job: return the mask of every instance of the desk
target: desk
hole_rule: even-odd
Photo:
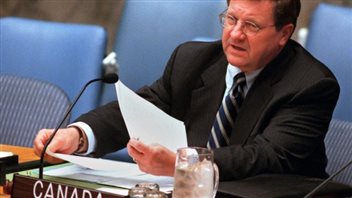
[[[228,182],[220,182],[219,190],[217,196],[222,198],[227,197],[284,197],[283,194],[292,197],[302,197],[323,181],[320,179],[294,175],[268,175],[260,175],[236,181]],[[18,155],[20,163],[30,163],[31,161],[40,159],[33,152],[32,148],[28,148],[15,146],[1,145],[0,143],[0,151],[10,151]],[[352,196],[352,187],[336,183],[330,182],[328,184],[318,195],[323,196],[334,194],[343,196]],[[0,187],[0,198],[9,198],[9,195],[4,195]],[[81,184],[77,186],[85,186],[83,182],[80,182],[75,181],[75,182]]]
[[[0,144],[0,151],[4,151],[11,152],[19,156],[19,163],[21,164],[26,163],[30,163],[30,162],[39,160],[39,156],[38,158],[34,153],[33,149],[28,147],[15,146],[7,145]],[[3,189],[1,186],[0,191],[0,197],[8,198],[11,195],[6,195],[3,193]]]

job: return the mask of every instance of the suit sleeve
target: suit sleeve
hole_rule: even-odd
[[[118,102],[114,101],[80,116],[76,121],[80,121],[86,123],[91,127],[95,137],[96,143],[93,155],[96,157],[100,157],[107,153],[109,153],[123,148],[126,146],[129,139],[128,133],[119,108]]]

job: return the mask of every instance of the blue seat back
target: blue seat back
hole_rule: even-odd
[[[333,119],[330,124],[328,133],[325,138],[326,150],[327,155],[328,159],[327,171],[329,174],[333,174],[343,167],[350,161],[352,160],[352,122]],[[352,166],[347,168],[333,179],[338,182],[346,184],[352,186]]]
[[[8,75],[0,75],[0,107],[1,111],[0,116],[0,144],[5,144],[23,146],[32,147],[34,138],[38,131],[43,128],[55,128],[62,119],[70,103],[69,99],[64,91],[51,83],[24,77],[20,77]],[[64,123],[65,124],[69,123],[67,119]]]
[[[337,119],[352,121],[352,53],[352,7],[344,7],[323,3],[317,7],[312,16],[309,29],[306,46],[307,50],[311,52],[314,56],[320,60],[330,68],[336,76],[341,88],[341,92],[333,117]]]
[[[193,40],[204,41],[211,41],[221,39],[222,28],[219,22],[218,15],[227,8],[226,1],[213,0],[201,1],[188,0],[178,1],[151,1],[129,0],[125,2],[121,21],[116,36],[115,47],[115,51],[117,55],[117,60],[120,66],[119,71],[119,76],[122,82],[134,91],[144,85],[149,85],[161,76],[168,59],[175,48],[180,44],[184,42]],[[106,155],[104,158],[130,162],[134,162],[128,155],[126,148],[117,152]],[[116,94],[113,85],[104,85],[102,104],[116,99]]]
[[[11,17],[0,18],[0,38],[1,42],[0,47],[0,62],[1,74],[7,74],[34,78],[50,82],[58,86],[64,90],[72,101],[77,94],[86,82],[94,78],[100,77],[102,71],[101,62],[105,54],[107,41],[107,34],[105,29],[101,27],[93,25],[74,24],[44,21],[39,20]],[[72,117],[75,118],[82,113],[94,108],[98,105],[98,99],[102,85],[97,84],[88,88],[73,111]]]
[[[160,77],[169,58],[173,50],[180,44],[187,41],[196,40],[217,40],[221,38],[222,27],[219,22],[218,15],[227,8],[226,1],[213,0],[201,1],[188,0],[178,1],[150,1],[130,0],[125,2],[121,20],[116,36],[115,47],[115,51],[117,54],[117,60],[120,66],[119,75],[121,80],[130,88],[135,90],[144,85],[149,85]],[[114,93],[113,86],[110,85],[111,90],[107,89],[104,93],[104,98],[103,103],[116,99],[116,94]]]

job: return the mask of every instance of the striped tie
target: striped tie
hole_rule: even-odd
[[[228,145],[229,145],[229,140],[234,123],[235,120],[240,107],[243,101],[244,97],[243,87],[245,86],[246,82],[244,73],[240,71],[234,78],[233,85],[229,95],[228,94],[219,109],[216,116],[207,145],[209,149],[222,147]]]

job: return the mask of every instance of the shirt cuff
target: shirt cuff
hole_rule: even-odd
[[[87,151],[84,153],[80,153],[80,155],[87,155],[92,153],[95,149],[95,143],[96,145],[95,137],[91,128],[89,125],[83,122],[76,122],[69,125],[68,126],[68,127],[72,126],[77,127],[81,129],[83,133],[85,133],[88,143],[87,141],[88,146]]]

